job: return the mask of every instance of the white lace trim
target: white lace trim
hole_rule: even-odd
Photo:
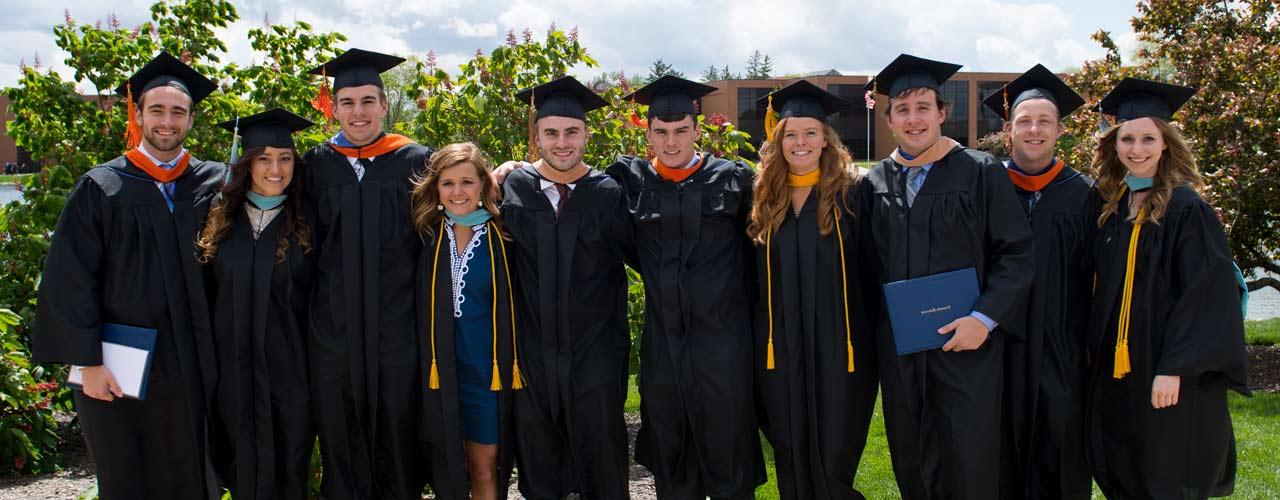
[[[449,239],[453,300],[453,311],[455,317],[461,317],[461,306],[465,299],[462,292],[466,285],[465,277],[469,270],[469,265],[474,255],[475,250],[482,240],[487,231],[487,224],[473,227],[473,234],[461,257],[457,250],[456,237],[454,231],[454,221],[446,220],[445,229]]]

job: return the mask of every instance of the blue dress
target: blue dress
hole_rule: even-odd
[[[474,234],[462,253],[458,253],[453,221],[447,221],[446,226],[449,242],[453,297],[453,306],[455,333],[455,351],[459,389],[460,419],[465,440],[489,445],[498,443],[498,392],[491,390],[493,363],[493,327],[492,306],[493,294],[491,276],[488,230],[486,225],[473,226]]]

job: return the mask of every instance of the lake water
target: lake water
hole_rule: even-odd
[[[1246,319],[1254,320],[1280,317],[1280,292],[1268,287],[1251,293]],[[0,184],[0,205],[4,205],[22,198],[21,192],[11,183]]]

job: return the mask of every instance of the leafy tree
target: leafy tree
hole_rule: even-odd
[[[773,70],[773,64],[771,58],[766,54],[762,54],[758,49],[749,56],[746,66],[746,79],[765,79],[769,78]]]
[[[720,80],[722,80],[720,70],[714,65],[710,65],[701,73],[700,78],[702,82],[710,82]]]
[[[668,75],[684,78],[684,74],[673,67],[669,64],[664,63],[662,59],[660,58],[652,63],[649,74],[646,81],[651,82],[663,76]]]

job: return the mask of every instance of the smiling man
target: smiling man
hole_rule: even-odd
[[[427,453],[419,445],[419,413],[424,391],[415,339],[414,268],[421,242],[409,218],[411,180],[422,170],[432,151],[404,137],[382,131],[388,104],[380,74],[402,62],[402,58],[352,48],[310,73],[333,78],[333,99],[330,110],[342,131],[304,155],[299,175],[317,218],[311,234],[318,267],[310,311],[310,382],[324,464],[323,495],[328,498],[419,499],[428,472]]]
[[[1005,165],[1031,227],[1035,243],[1035,281],[1030,293],[1025,336],[1006,342],[1005,431],[1007,468],[1001,476],[1005,498],[1050,499],[1088,499],[1091,494],[1091,481],[1084,453],[1084,385],[1088,375],[1085,359],[1085,342],[1093,273],[1088,264],[1089,237],[1095,230],[1096,207],[1090,204],[1093,182],[1055,157],[1056,142],[1065,130],[1059,121],[1084,104],[1084,100],[1044,66],[1038,64],[983,101],[986,106],[1007,119],[1004,128],[1011,145],[1011,159]]]
[[[559,500],[574,492],[587,499],[628,499],[627,433],[624,420],[630,341],[626,312],[627,280],[622,260],[630,248],[631,225],[618,184],[582,161],[590,137],[585,114],[608,103],[572,77],[566,76],[520,93],[515,97],[536,107],[534,130],[539,161],[506,177],[502,210],[505,226],[514,240],[512,260],[516,263],[520,340],[517,346],[525,388],[514,393],[516,453],[520,464],[519,487],[522,495],[529,500]]]
[[[35,327],[31,341],[35,361],[70,364],[82,377],[82,389],[72,392],[79,423],[96,471],[99,497],[105,500],[148,498],[211,498],[216,482],[206,475],[205,422],[207,397],[212,393],[215,367],[206,355],[212,354],[209,320],[194,244],[212,199],[225,174],[225,165],[195,159],[182,145],[195,120],[194,106],[218,87],[214,83],[163,51],[118,88],[118,93],[136,104],[136,116],[130,112],[126,142],[140,138],[134,149],[85,173],[69,196],[53,235],[39,289]],[[104,335],[149,329],[155,337],[149,372],[144,372],[144,394],[125,398],[126,372],[114,373],[104,365]]]
[[[973,267],[981,293],[970,313],[943,327],[938,333],[953,335],[942,348],[898,356],[887,309],[881,308],[877,325],[877,345],[886,429],[894,471],[902,497],[909,500],[941,498],[996,499],[1000,491],[1001,407],[1004,344],[1009,336],[1021,336],[1033,269],[1031,232],[1005,169],[993,156],[965,148],[940,133],[948,111],[939,88],[960,66],[901,54],[867,86],[890,97],[885,119],[897,139],[898,149],[871,169],[861,185],[862,227],[870,233],[863,238],[875,247],[862,254],[878,257],[880,283],[888,283]]]
[[[700,132],[695,101],[716,88],[666,75],[627,97],[649,106],[647,138],[655,158],[621,157],[606,172],[620,183],[634,225],[638,268],[644,280],[646,301],[639,384],[642,424],[636,443],[636,461],[652,471],[659,499],[753,498],[755,487],[765,481],[758,435],[752,382],[753,362],[751,319],[754,258],[746,233],[755,174],[747,165],[695,151]]]

